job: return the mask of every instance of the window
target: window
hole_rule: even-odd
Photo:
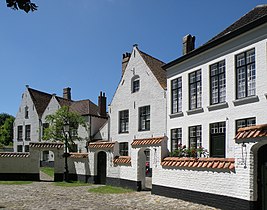
[[[17,152],[22,152],[23,147],[21,146],[23,145],[17,145]]]
[[[171,81],[171,113],[175,113],[183,111],[182,110],[182,78],[180,77]]]
[[[128,142],[122,142],[124,143],[119,143],[119,152],[120,156],[128,156]]]
[[[202,146],[202,134],[201,132],[202,126],[200,125],[196,126],[193,126],[189,127],[189,147],[192,148],[200,148],[198,147]]]
[[[139,110],[139,131],[151,130],[150,129],[150,106],[143,106],[145,107],[140,107]]]
[[[23,126],[18,126],[17,129],[17,139],[18,141],[22,141],[23,139]]]
[[[128,133],[129,131],[129,110],[123,110],[125,111],[120,111],[119,114],[119,133]]]
[[[236,120],[236,134],[238,130],[238,129],[243,127],[247,127],[251,126],[256,125],[256,119],[257,118],[253,117],[251,118]]]
[[[213,157],[219,157],[224,158],[225,156],[225,137],[226,129],[225,122],[220,122],[218,123],[214,123],[210,124],[210,156]]]
[[[49,127],[49,123],[43,123],[42,126],[43,124],[42,133],[43,138],[45,134],[45,129]]]
[[[236,74],[237,82],[236,95],[237,99],[255,95],[256,93],[256,79],[255,58],[255,48],[251,50],[247,51],[240,54],[236,55]]]
[[[29,152],[29,145],[25,145],[24,150],[25,152]]]
[[[189,109],[192,110],[198,108],[200,108],[202,105],[202,89],[201,74],[201,70],[198,70],[194,72],[189,74]]]
[[[210,66],[210,93],[211,101],[210,103],[211,105],[225,102],[226,98],[226,88],[225,69],[225,62],[224,60]]]
[[[132,93],[137,92],[139,91],[140,87],[140,79],[138,75],[137,75],[133,77],[132,80]]]
[[[25,119],[28,119],[29,117],[29,110],[28,106],[25,106]]]
[[[31,126],[32,125],[26,125],[25,128],[25,140],[30,140]]]
[[[182,144],[182,128],[174,128],[176,129],[171,129],[171,150],[172,152],[176,150],[177,150],[179,145]]]

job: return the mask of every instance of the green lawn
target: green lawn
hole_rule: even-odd
[[[89,192],[99,193],[102,194],[114,194],[129,193],[134,192],[133,190],[119,187],[110,186],[106,185],[108,186],[103,186],[95,188],[89,189]]]
[[[50,177],[54,177],[54,168],[50,167],[41,167],[40,170],[44,173],[50,176]]]
[[[0,185],[19,185],[30,184],[33,182],[31,181],[0,181]]]
[[[67,187],[73,187],[84,186],[88,186],[92,184],[81,182],[75,181],[71,181],[69,182],[54,182],[55,187],[56,186]]]

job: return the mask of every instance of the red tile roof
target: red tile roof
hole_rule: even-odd
[[[126,165],[131,165],[131,157],[129,156],[117,156],[119,157],[115,157],[113,161],[115,163],[113,164],[121,165],[119,164]]]
[[[263,124],[261,125],[257,125],[248,127],[240,128],[239,127],[238,132],[236,136],[235,137],[236,140],[252,138],[262,137],[267,136],[267,124]]]
[[[70,157],[73,158],[88,158],[88,153],[70,153]]]
[[[226,169],[233,170],[235,167],[234,162],[235,164],[235,159],[233,158],[187,158],[171,157],[167,157],[165,158],[164,158],[161,164],[164,167],[179,167],[198,168],[202,168],[221,169]]]
[[[133,146],[148,145],[157,145],[161,143],[164,139],[164,137],[157,137],[153,138],[149,138],[139,139],[134,139],[132,143],[130,144]]]
[[[113,148],[115,144],[115,142],[95,142],[93,143],[89,143],[89,146],[88,147],[92,149],[100,149]]]
[[[64,144],[62,143],[46,142],[32,142],[28,145],[32,148],[58,148],[56,149],[64,148]]]
[[[11,157],[14,158],[12,157],[25,158],[29,157],[30,154],[28,153],[14,152],[0,152],[0,157],[9,157],[7,158]]]

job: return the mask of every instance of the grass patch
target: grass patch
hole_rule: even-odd
[[[40,170],[44,173],[51,177],[54,177],[54,168],[50,167],[41,167]]]
[[[30,184],[33,182],[31,181],[0,181],[0,185],[21,185]]]
[[[54,182],[55,187],[56,186],[67,187],[73,187],[84,186],[88,186],[92,184],[76,181],[70,181],[68,182]]]
[[[107,186],[103,186],[95,188],[89,189],[89,192],[91,192],[103,194],[114,194],[129,193],[134,192],[133,190],[125,188],[111,186],[105,185]]]

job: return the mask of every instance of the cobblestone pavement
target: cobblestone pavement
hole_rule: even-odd
[[[157,209],[168,210],[179,209],[183,210],[194,209],[215,209],[210,207],[174,199],[153,195],[148,191],[119,194],[97,194],[88,192],[88,189],[98,187],[101,185],[93,185],[74,187],[66,187],[56,186],[51,182],[32,182],[34,183],[23,185],[0,185],[0,208],[9,209],[86,209],[109,210],[141,209],[148,210]]]

